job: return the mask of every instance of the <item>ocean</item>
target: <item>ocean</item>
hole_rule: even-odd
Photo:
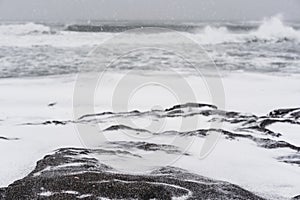
[[[102,48],[103,58],[116,53],[112,46],[101,46],[105,41],[130,30],[151,27],[161,28],[165,31],[158,36],[164,44],[176,44],[176,35],[181,34],[199,44],[199,48],[190,48],[181,44],[182,49],[192,55],[197,55],[202,49],[213,59],[219,71],[237,71],[288,74],[300,73],[300,23],[294,22],[284,22],[277,16],[260,21],[228,22],[149,22],[87,22],[65,24],[45,23],[0,23],[0,59],[1,63],[0,70],[0,78],[45,76],[75,73],[82,71],[98,71],[105,67],[106,63],[94,65],[87,64],[86,60],[90,52],[97,46]],[[135,66],[136,61],[148,66],[140,69],[145,70],[153,70],[153,66],[157,64],[146,51],[145,55],[139,55],[139,61],[127,59],[125,64],[116,66],[116,70],[126,69]],[[134,45],[140,43],[147,47],[147,42],[135,38],[135,32],[127,32],[128,36],[123,38],[123,44]],[[160,30],[156,32],[148,32],[148,39],[153,35],[157,36]],[[169,59],[167,64],[170,68],[176,61]],[[165,65],[160,65],[160,70],[164,69]],[[161,63],[160,58],[155,61]],[[183,71],[186,66],[181,66]],[[119,43],[117,49],[122,44]]]

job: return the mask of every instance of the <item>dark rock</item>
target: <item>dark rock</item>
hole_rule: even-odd
[[[235,133],[226,130],[220,129],[199,129],[194,131],[182,132],[173,131],[163,132],[166,133],[175,135],[188,136],[197,136],[202,137],[207,136],[209,132],[218,132],[225,136],[226,136],[227,139],[232,139],[244,138],[249,139],[255,142],[258,146],[269,149],[284,148],[289,148],[296,151],[300,151],[300,147],[296,146],[284,141],[280,141],[274,140],[267,138],[262,138],[247,134]],[[275,134],[274,137],[280,137]]]
[[[283,141],[272,140],[267,138],[254,138],[253,140],[257,142],[259,145],[259,146],[270,149],[279,148],[289,148],[296,151],[300,151],[300,147],[298,147],[287,142]]]
[[[145,142],[121,141],[117,141],[119,142],[109,142],[110,147],[111,146],[114,146],[123,149],[138,149],[146,151],[161,151],[172,154],[183,154],[183,152],[177,147],[172,145],[160,144],[151,143]],[[186,154],[184,155],[188,155],[190,154]]]
[[[109,125],[109,127],[102,131],[116,131],[129,130],[133,132],[137,135],[144,133],[155,135],[164,134],[170,134],[186,137],[192,136],[203,137],[207,136],[208,132],[215,131],[224,135],[226,139],[235,140],[235,139],[244,138],[254,141],[259,147],[270,149],[285,148],[289,148],[295,151],[299,151],[300,147],[280,139],[283,133],[273,131],[268,128],[271,124],[278,123],[283,123],[300,125],[299,116],[300,118],[300,108],[277,109],[266,115],[261,116],[257,116],[253,114],[244,113],[233,111],[227,111],[218,109],[216,106],[208,104],[198,103],[187,103],[185,104],[180,104],[164,110],[161,109],[145,111],[146,112],[135,110],[128,112],[104,112],[92,114],[87,114],[82,116],[77,120],[72,121],[70,120],[65,121],[57,120],[49,120],[37,123],[28,123],[25,125],[65,125],[69,123],[91,124],[96,125],[100,123],[104,123]],[[141,118],[146,118],[151,120],[154,122],[159,122],[168,118],[188,118],[195,116],[199,116],[206,123],[216,123],[221,126],[223,122],[229,130],[217,129],[201,129],[182,132],[176,130],[154,133],[149,130],[135,127],[132,127],[126,123],[132,119]],[[170,153],[170,149],[163,146],[158,147],[148,144],[139,145],[137,144],[127,144],[126,148],[132,145],[130,148],[144,148],[144,150],[152,151],[156,148]],[[112,124],[116,121],[121,121],[125,124]],[[294,163],[291,161],[282,161],[288,163]]]
[[[51,120],[47,120],[47,121],[35,123],[25,123],[21,125],[65,125],[73,121],[67,121]]]
[[[295,119],[299,119],[300,117],[300,108],[299,111],[298,111],[291,113],[291,117],[292,115]]]
[[[52,199],[74,199],[84,197],[91,199],[107,198],[112,199],[171,199],[174,197],[188,197],[188,199],[209,199],[213,200],[222,199],[247,199],[260,200],[262,198],[238,186],[226,182],[214,180],[198,175],[190,173],[182,169],[171,167],[162,167],[148,174],[138,175],[120,173],[90,157],[80,157],[80,155],[88,155],[92,150],[87,149],[65,148],[59,150],[39,161],[34,171],[24,178],[13,183],[6,188],[0,190],[0,199],[13,200]],[[100,153],[104,150],[100,150]]]
[[[4,199],[5,192],[5,188],[0,188],[0,198],[1,200]]]
[[[52,102],[54,103],[50,103],[49,102],[48,107],[52,107],[56,105],[58,103],[56,102]]]
[[[100,113],[92,114],[87,114],[82,116],[78,118],[78,120],[82,120],[82,119],[90,117],[94,117],[106,115],[111,115],[115,113],[112,112],[104,112]]]
[[[300,195],[298,195],[294,197],[293,196],[292,200],[300,200]]]
[[[285,109],[279,109],[271,111],[268,115],[269,116],[275,118],[280,118],[286,115],[287,114],[292,112],[296,110],[300,110],[300,108],[287,108]]]
[[[1,139],[4,140],[19,140],[19,138],[11,138],[0,136],[0,141]]]
[[[49,124],[60,125],[64,125],[68,123],[64,121],[52,120],[54,121],[47,121],[43,124]]]
[[[275,137],[280,137],[281,135],[280,133],[276,133],[266,128],[259,123],[256,125],[243,128],[239,129],[242,130],[253,130],[266,134],[264,135],[269,135]]]
[[[133,128],[128,126],[122,125],[114,125],[112,126],[111,126],[105,129],[104,131],[109,131],[124,130],[130,130],[138,132],[145,132],[150,133],[150,131],[143,129]]]
[[[300,123],[296,121],[291,119],[266,119],[260,122],[260,127],[265,128],[265,127],[275,123],[278,122],[285,123],[298,124]]]
[[[297,152],[297,153],[285,156],[281,156],[277,158],[280,161],[286,163],[299,165],[300,167],[300,152]]]
[[[170,111],[179,109],[184,108],[194,108],[209,107],[215,109],[217,109],[217,107],[213,105],[208,104],[194,103],[185,103],[187,104],[182,104],[176,105],[170,108],[165,109],[165,111]]]

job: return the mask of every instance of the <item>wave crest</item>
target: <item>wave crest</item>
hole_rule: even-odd
[[[208,44],[214,44],[232,42],[238,42],[239,40],[238,36],[235,34],[228,31],[227,27],[216,27],[206,26],[203,30],[203,31],[199,36],[201,43]]]
[[[281,16],[276,16],[266,19],[264,19],[262,23],[258,28],[253,34],[255,36],[260,39],[269,40],[295,40],[300,41],[300,32],[291,27],[284,24],[281,19]]]
[[[37,24],[30,22],[31,23],[21,24],[7,24],[0,25],[0,34],[5,35],[25,35],[36,34],[40,34],[51,33],[51,31],[50,27],[41,24]]]
[[[191,25],[187,24],[173,25],[164,24],[159,26],[181,32],[194,39],[201,44],[209,44],[237,43],[262,42],[260,43],[271,42],[284,42],[288,41],[300,43],[300,31],[290,26],[283,23],[279,15],[263,20],[259,25],[251,22],[239,23],[241,22],[230,23],[208,24],[195,24]],[[111,24],[98,26],[84,25],[75,25],[67,26],[67,29],[62,30],[56,27],[52,27],[40,24],[30,23],[25,24],[0,24],[0,35],[5,37],[6,39],[0,42],[0,45],[5,45],[7,46],[25,44],[23,45],[41,44],[56,45],[59,43],[54,41],[64,41],[60,44],[69,46],[75,44],[75,46],[94,45],[97,40],[101,41],[116,32],[121,32],[128,29],[137,28],[136,25],[119,25]],[[170,33],[162,34],[162,36],[166,36],[168,42],[172,42],[171,31]],[[29,35],[27,39],[14,37],[20,35],[24,36]],[[39,37],[43,34],[51,34],[51,36]],[[63,42],[67,40],[69,41],[67,43]],[[18,42],[11,42],[9,41],[20,41]],[[32,37],[32,35],[36,36],[38,37]]]
[[[195,34],[190,35],[202,44],[210,44],[233,43],[258,42],[278,42],[291,41],[300,42],[300,32],[292,27],[284,24],[280,16],[273,16],[273,17],[265,19],[259,24],[255,30],[233,31],[230,30],[225,26],[216,27],[212,26],[206,26]]]

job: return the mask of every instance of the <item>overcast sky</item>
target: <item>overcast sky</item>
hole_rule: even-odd
[[[257,20],[280,13],[288,20],[300,20],[300,0],[0,0],[0,20],[28,20],[32,21],[37,20],[60,21],[87,20],[91,19],[106,20],[229,20],[238,19],[243,20],[247,19],[252,20]]]

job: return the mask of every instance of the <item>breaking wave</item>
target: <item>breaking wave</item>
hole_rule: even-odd
[[[160,42],[164,45],[178,46],[177,36],[179,32],[195,41],[204,47],[208,54],[212,57],[219,68],[226,71],[230,70],[272,73],[285,73],[289,74],[300,73],[300,24],[284,23],[280,16],[275,16],[270,18],[265,19],[260,22],[223,22],[205,23],[157,24],[153,26],[179,31],[177,32],[151,32],[145,37],[131,33],[116,45],[112,45],[103,50],[103,55],[109,55],[113,54],[115,49],[120,47],[120,45],[127,46],[134,45],[137,43],[147,46],[152,43],[154,38],[159,36]],[[130,24],[126,23],[120,24],[106,22],[106,24],[98,25],[100,24],[72,25],[68,26],[63,24],[44,24],[28,23],[0,24],[0,60],[2,64],[0,67],[0,78],[31,76],[38,76],[62,74],[76,73],[81,70],[86,71],[92,71],[100,68],[92,65],[88,67],[83,61],[90,50],[116,35],[120,32],[133,28],[137,28],[143,26],[140,24]],[[154,69],[147,66],[156,66],[161,65],[160,69],[166,69],[165,66],[172,67],[179,66],[178,62],[169,55],[164,55],[168,60],[168,62],[162,62],[152,59],[151,55],[147,53],[138,56],[138,61],[129,57],[124,63],[117,66],[116,69],[127,69],[137,65],[136,61],[144,64],[145,68],[138,67],[143,70]],[[182,51],[189,51],[190,55],[196,57],[202,49],[192,48],[188,45],[181,45]],[[179,69],[185,72],[190,72],[183,64]],[[200,65],[203,64],[201,60],[196,62]]]
[[[227,43],[242,42],[243,40],[242,41],[241,35],[230,32],[227,28],[228,27],[217,27],[207,26],[203,28],[205,29],[199,30],[199,32],[198,33],[190,35],[191,37],[195,39],[202,44],[214,44]]]
[[[4,24],[0,25],[0,34],[3,35],[23,35],[40,34],[46,34],[51,33],[51,31],[50,27],[41,24],[37,24],[30,22],[31,23],[21,24]]]
[[[295,40],[300,41],[300,31],[295,30],[293,27],[288,26],[283,23],[280,16],[277,16],[267,19],[266,18],[256,31],[252,33],[252,34],[258,38],[266,40]]]
[[[150,24],[146,25],[132,24],[121,24],[83,25],[69,25],[62,29],[56,27],[33,23],[19,24],[4,24],[0,25],[0,35],[8,37],[9,40],[13,40],[13,37],[21,35],[24,36],[29,35],[29,38],[26,38],[26,44],[31,42],[37,45],[37,40],[42,44],[46,44],[51,46],[54,40],[64,41],[68,40],[68,46],[73,39],[76,46],[80,46],[80,40],[85,45],[93,45],[98,38],[102,39],[107,36],[117,32],[121,32],[135,28],[146,27],[156,27],[165,28],[178,31],[183,33],[194,39],[201,44],[211,44],[234,43],[265,42],[286,42],[284,41],[300,42],[300,31],[291,26],[284,24],[280,16],[275,16],[270,18],[266,19],[259,23],[243,22],[210,24],[198,23],[190,24],[186,23],[178,24]],[[35,35],[53,35],[53,33],[61,33],[54,38],[50,36],[49,37],[37,38],[31,37]],[[168,34],[170,33],[165,33],[167,38],[167,41],[172,40],[173,37]],[[6,41],[1,41],[0,46],[2,43],[6,46],[10,46]],[[17,45],[15,41],[11,45]],[[55,41],[52,45],[56,45]],[[86,39],[89,39],[88,44]],[[81,39],[77,40],[79,36]]]
[[[300,42],[300,31],[290,26],[284,24],[280,16],[273,16],[275,17],[268,18],[263,20],[260,25],[258,25],[256,29],[248,31],[232,31],[226,26],[215,27],[213,26],[207,26],[200,30],[196,33],[196,37],[198,41],[203,44],[210,44],[229,43],[233,43],[256,42],[280,42],[289,41]]]
[[[76,24],[67,26],[65,30],[75,32],[120,32],[136,28],[147,27],[156,27],[165,28],[178,31],[187,33],[190,36],[197,39],[201,44],[213,44],[226,43],[261,42],[274,42],[291,41],[300,42],[300,31],[291,26],[284,24],[281,16],[277,15],[270,18],[265,19],[259,23],[254,24],[249,22],[241,23],[226,23],[207,25],[199,23],[191,24],[181,24],[177,25],[171,24],[159,24],[137,25],[106,25],[108,24],[100,25],[76,25]]]

